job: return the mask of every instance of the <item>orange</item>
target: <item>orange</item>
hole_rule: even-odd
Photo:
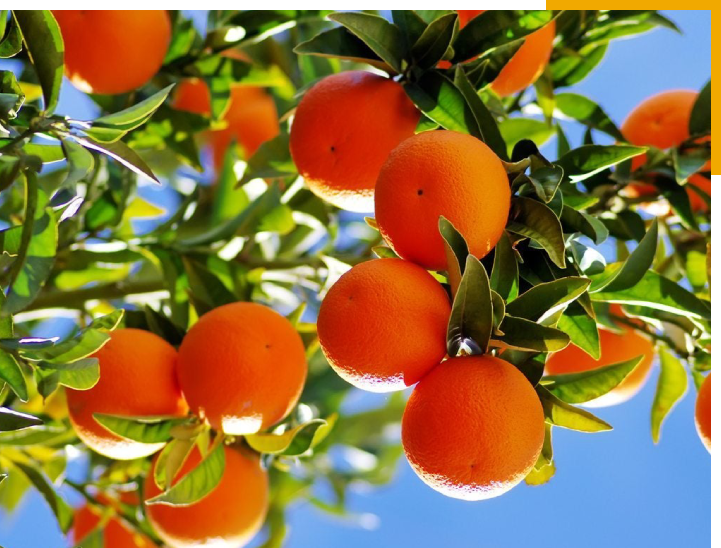
[[[695,420],[698,433],[705,447],[711,452],[711,374],[709,374],[703,382],[698,392],[695,410]]]
[[[615,333],[600,327],[599,331],[601,355],[600,360],[594,360],[589,354],[572,344],[560,351],[550,354],[545,365],[545,373],[549,375],[556,375],[583,372],[618,363],[643,355],[643,359],[620,384],[609,392],[591,401],[583,404],[590,407],[599,407],[615,405],[627,401],[640,391],[647,379],[651,368],[654,352],[653,343],[629,328],[622,333]]]
[[[709,211],[709,205],[694,188],[687,186],[687,192],[692,210],[696,212],[704,212]],[[699,174],[695,174],[689,178],[688,182],[695,187],[697,187],[710,196],[711,194],[711,180]]]
[[[549,62],[553,47],[553,43],[555,36],[555,21],[548,24],[527,36],[521,46],[491,84],[491,88],[502,97],[514,94],[530,86],[538,79]],[[460,29],[465,26],[473,19],[487,10],[457,10]],[[442,68],[447,68],[452,65],[445,60],[438,64]]]
[[[149,455],[161,448],[163,444],[146,444],[122,438],[108,431],[93,418],[93,413],[98,413],[134,417],[165,416],[184,416],[187,412],[187,407],[180,391],[176,376],[177,353],[171,345],[153,333],[136,329],[119,329],[110,333],[110,340],[93,356],[99,360],[100,378],[96,385],[87,391],[67,389],[67,401],[70,420],[79,438],[91,449],[110,458],[121,460],[132,459]]]
[[[272,98],[264,89],[254,86],[236,85],[231,87],[229,104],[221,119],[226,122],[227,126],[211,133],[215,170],[221,169],[227,148],[233,140],[243,147],[243,158],[251,157],[263,143],[277,136],[280,131],[277,110]],[[174,101],[174,108],[204,115],[210,115],[210,94],[206,83],[197,77],[180,82]]]
[[[222,478],[217,486],[202,499],[188,506],[172,506],[164,504],[146,504],[147,517],[157,534],[171,548],[188,548],[198,546],[206,546],[216,548],[239,548],[246,545],[262,527],[269,504],[269,488],[267,474],[261,467],[258,455],[249,451],[225,447],[225,466]],[[173,485],[200,463],[202,457],[196,446],[189,455],[174,480]],[[160,490],[153,479],[157,457],[146,477],[144,485],[146,500],[159,494]]]
[[[304,345],[298,333],[287,319],[268,307],[254,303],[240,302],[221,306],[205,314],[190,328],[179,349],[179,380],[190,407],[197,415],[208,421],[213,428],[235,435],[249,434],[270,427],[288,415],[299,399],[307,373]]]
[[[144,535],[135,530],[120,517],[112,516],[103,527],[103,548],[156,548],[154,544]],[[94,506],[86,505],[76,510],[73,523],[73,540],[77,545],[89,534],[95,530],[103,517],[104,510]],[[95,498],[103,504],[118,508],[118,502],[102,494]],[[125,500],[125,496],[120,498],[130,504],[137,504],[138,500]]]
[[[357,265],[347,272],[330,288],[321,305],[318,317],[317,328],[320,345],[331,366],[345,380],[359,388],[376,392],[384,392],[403,389],[417,382],[446,355],[446,330],[451,308],[447,293],[439,283],[424,269],[401,259],[386,258],[373,260]]]
[[[499,158],[481,141],[471,136],[451,131],[431,131],[418,134],[406,140],[393,150],[380,172],[376,189],[376,218],[381,234],[398,255],[428,269],[438,270],[446,268],[446,259],[443,242],[438,226],[440,216],[445,216],[464,236],[472,253],[480,259],[490,252],[501,237],[509,215],[511,191],[506,172]]]
[[[532,385],[518,369],[506,361],[487,355],[452,358],[438,365],[418,383],[407,403],[402,422],[402,443],[410,465],[423,481],[434,489],[450,497],[468,500],[480,500],[499,496],[517,485],[532,469],[539,456],[545,436],[544,413],[540,401]]]
[[[404,139],[413,134],[421,115],[406,95],[401,85],[392,80],[369,72],[351,71],[329,76],[317,83],[304,95],[297,108],[290,135],[290,150],[295,164],[312,192],[337,207],[354,211],[367,212],[373,210],[373,193],[379,171],[389,153]]]
[[[59,24],[65,46],[65,74],[75,86],[86,93],[107,94],[117,94],[131,91],[147,83],[161,67],[170,43],[171,25],[167,12],[160,10],[54,10],[53,14]]]

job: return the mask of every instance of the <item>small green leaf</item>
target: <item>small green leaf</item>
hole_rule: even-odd
[[[548,391],[545,387],[538,385],[536,389],[542,404],[547,422],[552,425],[578,431],[591,433],[612,430],[612,426],[585,410],[575,407],[561,400]]]
[[[103,116],[92,121],[93,126],[100,126],[121,129],[126,132],[136,128],[145,123],[150,116],[164,103],[175,84],[171,84],[147,98],[124,110]]]
[[[442,60],[451,43],[457,18],[457,13],[449,13],[438,18],[431,22],[423,31],[421,35],[413,45],[411,49],[411,56],[415,65],[422,69],[428,69],[436,66],[437,63]]]
[[[303,454],[309,449],[314,436],[319,429],[328,424],[324,419],[314,419],[279,434],[271,433],[261,433],[244,436],[249,446],[260,453],[271,454],[279,454],[297,456]],[[302,443],[298,444],[295,440],[302,437],[306,440]]]
[[[641,355],[626,361],[578,373],[574,373],[544,377],[540,383],[557,397],[568,403],[577,404],[588,402],[602,396],[612,390],[624,380],[645,357]]]
[[[527,485],[539,485],[547,483],[553,477],[556,469],[553,460],[552,435],[552,425],[547,423],[545,426],[545,436],[541,452],[531,472],[526,476],[525,481]]]
[[[347,12],[343,13],[334,13],[328,16],[329,19],[342,25],[359,38],[382,59],[398,73],[402,72],[402,61],[404,54],[402,47],[403,41],[400,29],[382,17],[364,13]]]
[[[344,27],[339,27],[319,33],[312,38],[297,45],[293,50],[298,55],[312,55],[327,58],[337,58],[361,63],[365,63],[392,74],[396,72],[389,64],[384,61],[363,41]]]
[[[558,321],[557,327],[569,336],[571,342],[580,348],[596,360],[600,359],[600,343],[597,324],[595,319],[579,304],[575,302],[570,304]]]
[[[530,198],[517,196],[513,198],[507,231],[533,239],[545,249],[553,263],[561,268],[565,268],[565,243],[560,221],[553,211],[546,205]]]
[[[8,384],[8,385],[21,401],[26,402],[28,399],[28,392],[26,382],[19,365],[14,357],[10,354],[0,351],[0,379]]]
[[[617,141],[626,141],[618,128],[600,106],[593,101],[581,95],[573,93],[562,93],[555,96],[556,106],[561,113],[589,127],[603,132],[609,135]]]
[[[479,129],[472,127],[477,125],[476,120],[460,90],[448,79],[435,71],[428,71],[416,83],[407,81],[403,84],[407,94],[417,107],[430,119],[447,129],[477,136]]]
[[[96,421],[109,431],[119,436],[135,441],[148,444],[164,443],[171,438],[171,429],[176,425],[186,422],[186,419],[162,417],[127,417],[105,414],[94,413],[93,416]]]
[[[69,139],[63,139],[61,142],[62,149],[68,162],[68,172],[61,186],[71,186],[83,179],[94,167],[94,156],[86,149],[74,141]]]
[[[711,132],[711,80],[703,87],[696,100],[693,107],[689,123],[689,130],[691,135],[707,134]]]
[[[564,169],[565,176],[575,183],[585,180],[602,171],[617,164],[646,152],[647,148],[625,145],[585,145],[570,151],[555,163]]]
[[[494,346],[516,350],[542,352],[552,352],[561,350],[569,344],[569,336],[557,329],[541,325],[533,321],[521,318],[517,318],[506,313],[500,328],[503,335],[491,341],[491,346]]]
[[[72,523],[73,517],[73,510],[56,491],[53,485],[44,473],[32,466],[24,463],[15,461],[13,463],[27,478],[46,500],[54,514],[62,531],[66,533],[69,529]]]
[[[412,10],[391,10],[392,19],[394,24],[400,29],[405,39],[406,49],[408,49],[418,41],[428,24],[420,17],[416,11]]]
[[[569,233],[578,232],[592,239],[595,244],[599,245],[605,241],[609,235],[609,230],[602,222],[592,215],[569,206],[564,203],[560,217],[565,233]]]
[[[517,297],[519,289],[519,276],[517,259],[507,232],[504,232],[495,248],[493,265],[490,280],[491,288],[507,301],[511,301]]]
[[[667,415],[686,392],[688,383],[688,377],[685,368],[679,359],[669,352],[667,348],[661,346],[659,350],[660,364],[661,371],[659,376],[651,412],[651,432],[654,443],[659,443],[662,425]]]
[[[145,501],[147,505],[162,504],[173,506],[188,506],[202,499],[215,489],[222,477],[225,467],[225,447],[221,440],[216,440],[214,449],[192,470],[179,479],[176,483],[164,492],[152,498]]]
[[[505,119],[500,123],[499,128],[502,137],[506,144],[507,150],[510,153],[518,142],[525,139],[529,139],[534,142],[537,146],[540,146],[550,139],[557,131],[554,127],[543,121],[527,118],[514,117]]]
[[[463,272],[469,252],[467,244],[464,238],[450,222],[442,215],[439,219],[439,230],[444,242],[444,246],[447,262],[447,272],[453,295],[455,296],[462,278]]]
[[[13,10],[13,15],[22,33],[24,44],[34,68],[43,91],[45,113],[51,114],[57,105],[62,81],[64,66],[64,48],[63,39],[58,25],[50,10]]]
[[[137,174],[147,178],[156,183],[161,184],[142,158],[132,149],[128,145],[121,141],[109,142],[99,142],[87,137],[74,136],[73,138],[86,148],[98,151],[112,158],[131,171]]]
[[[9,21],[9,28],[6,33],[4,27],[0,32],[0,58],[9,58],[14,56],[22,50],[22,37],[19,28],[15,19],[11,17]],[[0,26],[5,25],[7,16],[7,10],[3,10],[0,13],[0,20],[1,18]]]
[[[485,353],[493,328],[493,311],[491,297],[490,283],[485,269],[478,259],[468,254],[463,275],[454,299],[447,332],[447,347],[449,356],[456,356],[467,339],[472,339]]]
[[[4,407],[0,407],[0,431],[16,431],[35,426],[43,425],[43,421],[36,417],[10,409]]]
[[[514,316],[534,321],[543,324],[545,320],[554,316],[560,311],[565,310],[567,306],[585,292],[591,282],[587,278],[577,277],[565,277],[549,282],[535,285],[506,306],[506,312]]]

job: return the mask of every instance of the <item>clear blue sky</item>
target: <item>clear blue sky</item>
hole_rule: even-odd
[[[289,548],[365,548],[370,545],[386,546],[514,548],[524,546],[565,548],[710,546],[710,457],[698,438],[693,423],[694,387],[666,420],[660,445],[654,446],[650,437],[650,409],[658,371],[656,366],[649,383],[637,397],[623,406],[598,410],[599,415],[616,427],[611,433],[588,435],[554,428],[554,447],[558,472],[548,485],[532,488],[522,485],[499,498],[473,504],[446,498],[425,486],[403,460],[392,484],[375,490],[359,489],[351,494],[348,508],[359,515],[374,514],[377,518],[363,520],[378,525],[372,530],[326,515],[304,503],[293,508],[289,515]],[[659,30],[629,41],[613,43],[603,64],[575,90],[599,101],[618,124],[635,104],[655,92],[675,88],[700,89],[710,75],[711,35],[710,11],[667,11],[686,34],[679,36],[668,30]],[[0,543],[6,548],[59,548],[67,545],[56,530],[49,511],[36,494],[27,498],[21,512],[10,518],[0,515]],[[360,403],[382,402],[383,396],[363,397]]]

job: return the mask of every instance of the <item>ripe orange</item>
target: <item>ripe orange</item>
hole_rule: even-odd
[[[376,190],[376,219],[382,235],[398,255],[428,269],[440,270],[447,267],[443,241],[438,228],[439,216],[445,216],[464,235],[472,254],[479,258],[488,254],[501,237],[509,215],[511,191],[506,172],[499,158],[481,141],[471,136],[451,131],[431,131],[418,134],[406,140],[393,150],[380,172]]]
[[[328,76],[315,85],[304,95],[297,108],[290,136],[290,150],[296,165],[311,191],[325,200],[343,209],[364,212],[373,210],[373,193],[379,171],[390,151],[404,139],[413,134],[421,115],[406,95],[402,87],[396,82],[369,72],[351,71]]]
[[[627,401],[640,391],[647,379],[651,368],[654,352],[653,343],[629,328],[620,334],[601,328],[599,330],[601,356],[599,360],[595,360],[583,350],[572,344],[562,350],[549,355],[545,365],[545,372],[549,375],[554,375],[583,372],[629,360],[643,354],[643,359],[625,379],[611,391],[583,405],[591,407],[611,406]]]
[[[534,388],[517,368],[501,359],[485,355],[452,358],[435,367],[418,383],[407,403],[402,422],[402,441],[407,458],[413,469],[426,484],[447,496],[468,500],[480,500],[499,496],[514,487],[531,471],[541,451],[545,433],[543,408]]]
[[[157,534],[171,548],[188,548],[198,546],[211,546],[215,548],[240,548],[249,542],[262,527],[269,504],[269,489],[267,473],[261,468],[258,455],[249,451],[225,447],[225,466],[222,478],[217,486],[202,499],[188,506],[173,506],[162,504],[146,505],[147,517]],[[173,485],[198,465],[202,458],[196,446],[189,455],[174,480]],[[155,483],[153,475],[157,457],[146,477],[144,485],[146,500],[159,494],[160,490]]]
[[[698,433],[704,445],[711,453],[711,373],[705,379],[700,388],[697,397],[695,412],[695,420]]]
[[[110,518],[103,527],[103,547],[108,548],[156,548],[154,544],[144,535],[136,531],[119,517],[115,516]],[[90,505],[86,505],[75,511],[73,526],[73,540],[78,545],[85,537],[97,528],[102,518],[104,510]],[[97,500],[106,505],[117,507],[117,502],[104,495],[98,495]],[[137,497],[126,498],[124,496],[120,499],[129,504],[137,504]]]
[[[226,150],[233,140],[243,148],[242,157],[246,159],[253,155],[263,143],[277,136],[280,130],[277,111],[273,98],[263,89],[255,86],[237,85],[231,88],[229,104],[221,119],[228,124],[225,128],[213,131],[211,137],[215,169],[219,170],[222,166]],[[206,82],[197,78],[192,78],[182,82],[178,87],[174,101],[174,108],[208,116],[210,112],[210,95]]]
[[[110,339],[94,356],[99,360],[100,378],[97,384],[89,390],[67,390],[67,401],[70,420],[79,438],[91,449],[110,458],[121,460],[132,459],[149,455],[161,448],[163,444],[146,444],[122,438],[108,431],[93,418],[93,413],[98,413],[134,417],[161,416],[184,416],[187,412],[187,406],[180,391],[176,376],[177,353],[171,345],[153,333],[136,329],[117,329],[110,334]]]
[[[499,95],[503,97],[513,94],[522,90],[533,84],[538,79],[549,62],[553,47],[553,43],[555,36],[555,23],[553,21],[526,37],[524,42],[491,84],[491,88]],[[487,10],[457,10],[460,29],[465,26],[473,19]],[[438,64],[442,68],[447,68],[452,65],[445,60]]]
[[[451,307],[448,296],[443,288],[428,272],[412,263],[399,259],[388,258],[372,260],[358,265],[347,272],[332,286],[321,304],[317,325],[319,341],[325,355],[334,370],[348,382],[359,388],[376,392],[384,392],[403,389],[417,382],[443,359],[446,353],[445,337]]]
[[[65,47],[65,74],[75,86],[86,93],[117,94],[133,90],[147,83],[161,67],[170,43],[171,25],[167,12],[160,10],[52,10],[60,27]]]
[[[307,373],[304,344],[289,320],[268,307],[252,303],[240,302],[221,306],[205,314],[191,327],[180,346],[178,363],[180,385],[192,410],[199,416],[206,419],[213,428],[235,435],[250,434],[269,427],[287,416],[299,399]]]

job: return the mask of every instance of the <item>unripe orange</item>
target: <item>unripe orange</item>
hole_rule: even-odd
[[[330,364],[339,375],[358,388],[378,392],[400,390],[417,382],[446,355],[446,330],[451,308],[447,292],[427,271],[409,262],[399,259],[387,258],[373,260],[357,265],[347,272],[330,288],[321,305],[317,323],[318,337],[323,351]]]

